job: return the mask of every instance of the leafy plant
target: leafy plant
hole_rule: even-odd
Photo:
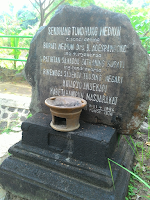
[[[27,8],[26,10],[25,8],[23,9],[18,11],[18,13],[14,14],[12,11],[11,15],[7,13],[3,13],[3,18],[1,18],[0,23],[0,34],[9,35],[32,35],[36,32],[32,26],[27,26],[28,23],[31,23],[33,16],[35,19],[35,15],[33,10],[33,15],[29,14],[30,13]],[[29,48],[30,42],[32,40],[27,38],[23,39],[16,38],[12,37],[14,38],[1,38],[0,42],[0,46],[13,47],[25,47]],[[23,50],[15,49],[12,50],[8,49],[0,49],[0,53],[4,55],[2,56],[8,58],[8,55],[12,55],[14,59],[18,59],[22,53],[24,57],[24,51],[27,55],[27,50]],[[2,66],[6,68],[10,68],[17,69],[19,64],[18,60],[16,65],[16,61],[2,61],[4,60],[0,61]],[[30,31],[27,30],[30,29]],[[24,67],[23,65],[22,68]]]
[[[115,187],[113,177],[112,169],[111,166],[111,162],[117,165],[131,174],[129,186],[128,184],[128,194],[125,200],[130,200],[134,198],[137,198],[138,194],[141,196],[138,196],[146,199],[150,199],[150,193],[147,191],[150,191],[150,167],[147,163],[150,158],[150,150],[149,145],[147,148],[146,143],[147,145],[150,143],[148,142],[144,143],[141,138],[140,142],[136,140],[134,141],[131,135],[130,137],[132,144],[129,141],[126,137],[127,136],[123,136],[126,140],[128,144],[131,148],[136,156],[134,162],[133,172],[127,169],[121,165],[112,160],[108,158],[108,162],[114,189]],[[137,132],[137,138],[141,136],[145,138],[144,136],[146,136],[145,133],[143,133]],[[148,110],[148,122],[150,128],[150,110]],[[142,184],[140,188],[139,186],[139,182],[141,182],[143,185]],[[149,128],[148,130],[148,141],[149,141]],[[141,194],[145,194],[146,195],[141,195]]]
[[[22,52],[18,49],[13,49],[11,53],[8,55],[13,55],[14,57],[14,59],[18,59],[21,53]],[[11,47],[19,47],[19,38],[11,38]],[[16,69],[16,61],[14,61],[14,69]]]
[[[102,1],[97,4],[98,5],[102,7],[110,10],[116,12],[126,14],[129,18],[133,27],[139,36],[140,37],[150,37],[150,7],[148,3],[144,8],[140,7],[136,7],[131,4],[131,5],[126,2],[121,0],[114,1],[109,1],[105,0],[107,1],[103,2]],[[142,44],[147,51],[150,50],[150,38],[147,39],[142,41]]]
[[[31,3],[36,10],[37,10],[39,17],[40,24],[39,27],[43,26],[44,24],[47,20],[48,19],[49,21],[53,14],[54,16],[54,12],[60,5],[64,4],[68,4],[76,6],[81,6],[83,7],[91,4],[92,3],[94,4],[95,3],[94,0],[85,0],[87,1],[83,0],[78,1],[70,0],[30,0]]]
[[[11,128],[5,128],[2,132],[1,134],[5,133],[9,134],[10,131],[11,133]]]
[[[27,117],[27,119],[33,116],[32,115],[30,112]]]
[[[131,174],[135,177],[147,187],[150,189],[150,184],[149,186],[146,182],[133,172],[129,170],[121,165],[112,160],[108,158],[108,162],[110,167],[110,161],[117,165]]]
[[[137,187],[135,186],[134,185],[134,177],[135,176],[131,175],[130,180],[130,182],[128,186],[128,197],[125,197],[125,200],[129,200],[131,196],[132,197],[135,196],[137,191]]]
[[[150,140],[150,109],[149,107],[148,114],[148,143]]]
[[[7,14],[5,14],[4,17],[4,21],[5,22],[1,23],[2,28],[1,30],[1,34],[12,35],[18,35],[22,30],[20,26],[19,27],[19,22],[16,17],[12,17]],[[7,41],[8,44],[5,44],[4,42],[3,46],[18,47],[19,47],[19,38],[8,38]],[[14,59],[18,59],[20,54],[21,54],[21,51],[17,49],[13,49],[12,51],[7,54],[12,55],[13,55]],[[16,69],[16,61],[14,61],[14,69]]]

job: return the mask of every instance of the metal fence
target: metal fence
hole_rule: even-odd
[[[33,36],[25,36],[11,35],[0,35],[0,37],[1,37],[5,38],[3,37],[10,38],[33,38]],[[23,50],[29,50],[29,48],[17,47],[4,47],[0,46],[1,49],[14,49],[18,50],[16,49]],[[19,59],[7,58],[0,58],[0,60],[16,61],[20,61],[25,62],[28,60]],[[150,39],[150,37],[141,37],[140,40],[143,40]],[[148,54],[150,54],[150,51],[147,51]]]
[[[0,37],[1,37],[5,38],[3,37],[8,38],[33,38],[33,36],[25,36],[11,35],[0,35]],[[16,49],[21,50],[29,50],[29,48],[17,47],[8,47],[0,46],[0,49],[13,49],[18,50]],[[0,58],[0,60],[16,61],[20,61],[25,62],[28,60],[19,59],[7,58]]]

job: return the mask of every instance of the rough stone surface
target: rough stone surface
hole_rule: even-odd
[[[15,195],[10,192],[7,192],[4,200],[30,200],[32,199],[28,199],[20,197]]]
[[[1,185],[0,188],[0,200],[4,200],[5,199],[6,191],[1,188]]]
[[[19,112],[23,112],[24,109],[19,108],[18,111]]]
[[[2,129],[6,127],[7,125],[7,121],[1,121],[0,124],[0,129]]]
[[[22,96],[20,96],[12,94],[11,95],[9,94],[5,94],[1,93],[0,98],[0,104],[2,108],[3,109],[4,109],[8,107],[9,107],[9,110],[13,112],[14,112],[15,109],[18,108],[28,109],[30,104],[30,97]]]
[[[13,132],[0,134],[0,166],[2,162],[9,156],[8,151],[9,148],[17,142],[19,142],[21,140],[22,134],[20,126],[22,125],[17,125],[16,127],[12,128],[12,130]],[[0,200],[4,200],[6,195],[6,191],[1,188],[1,184],[0,187]],[[18,200],[14,197],[12,199],[10,198],[8,199],[11,200]],[[9,196],[11,197],[12,195]]]
[[[116,190],[114,191],[113,189],[111,177],[108,167],[105,169],[91,165],[87,165],[86,163],[81,163],[77,160],[72,161],[68,160],[63,160],[59,156],[59,154],[54,153],[52,154],[48,151],[38,148],[33,147],[26,145],[19,144],[11,148],[10,152],[14,155],[5,160],[1,166],[0,175],[0,180],[5,190],[8,190],[14,194],[18,196],[23,197],[28,199],[39,200],[47,199],[52,200],[64,199],[65,200],[69,199],[71,200],[75,199],[78,200],[82,199],[93,200],[101,200],[105,199],[118,200],[124,200],[127,192],[127,188],[130,174],[120,168],[116,168],[116,166],[112,166],[115,182]],[[133,158],[133,154],[132,150],[127,148],[124,140],[120,147],[116,152],[115,160],[129,169],[131,168],[131,163]],[[109,188],[108,186],[104,189],[105,185],[101,186],[105,182],[109,183]],[[94,179],[98,179],[96,183],[94,183]],[[73,173],[70,171],[73,170]]]
[[[28,112],[30,111],[26,109],[24,112],[26,114],[30,113]]]
[[[1,108],[4,109],[7,107],[2,105]]]
[[[28,145],[35,146],[39,148],[45,149],[58,152],[62,155],[66,155],[71,156],[71,158],[77,159],[85,162],[105,167],[108,163],[107,158],[111,156],[115,148],[117,141],[117,134],[112,127],[94,125],[80,121],[80,128],[72,132],[64,132],[64,133],[53,130],[50,126],[51,116],[45,114],[39,113],[23,122],[21,127],[23,132],[22,143]]]
[[[7,111],[14,112],[16,108],[12,107],[11,107],[7,109],[9,110]]]
[[[27,120],[26,119],[26,117],[25,116],[21,116],[20,120],[23,121]]]
[[[10,117],[11,120],[17,119],[18,117],[18,113],[13,113]]]
[[[127,134],[131,134],[138,129],[146,114],[149,102],[149,64],[148,55],[142,46],[139,38],[131,25],[130,21],[127,16],[119,13],[115,13],[95,6],[84,8],[66,6],[59,9],[46,27],[41,27],[31,42],[29,56],[25,68],[26,77],[28,81],[32,86],[32,99],[30,107],[32,113],[41,112],[48,113],[50,112],[44,103],[45,99],[51,96],[64,95],[78,96],[87,100],[88,104],[86,109],[82,113],[81,118],[88,122],[105,124],[117,128],[119,133]]]
[[[3,119],[4,117],[4,119],[8,117],[8,113],[4,113],[2,117]]]
[[[24,97],[15,95],[3,94],[1,92],[0,97],[0,121],[1,119],[0,126],[0,130],[2,130],[5,128],[11,127],[23,121],[27,118],[28,113],[29,115],[29,110],[30,100],[32,100],[28,97]]]
[[[10,81],[15,81],[13,82],[19,81],[23,81],[24,79],[24,74],[23,69],[21,73],[17,74],[16,75],[17,70],[8,69],[6,68],[2,68],[0,65],[0,75],[1,79],[3,82]]]
[[[50,200],[71,200],[75,199],[78,200],[82,199],[91,200],[102,200],[106,199],[117,200],[124,200],[127,193],[127,188],[130,174],[124,170],[112,164],[112,168],[116,190],[113,189],[113,186],[110,172],[108,164],[100,163],[104,161],[104,152],[106,153],[106,157],[110,158],[129,169],[132,167],[133,155],[133,151],[122,136],[120,142],[113,151],[108,154],[106,148],[111,148],[110,142],[114,147],[118,140],[110,141],[117,135],[114,129],[110,127],[95,125],[88,126],[88,124],[84,122],[81,124],[81,128],[77,131],[63,134],[53,130],[48,125],[49,120],[49,115],[42,114],[39,113],[22,124],[23,134],[23,140],[13,146],[9,150],[11,156],[3,162],[0,168],[0,182],[5,190],[10,192],[11,196],[16,196],[20,199],[21,198],[37,200],[49,199]],[[100,161],[95,162],[95,158],[99,158]],[[37,139],[33,145],[33,138]],[[78,151],[78,156],[73,153]],[[89,155],[88,158],[86,154],[86,150]],[[109,130],[110,135],[106,133]],[[80,138],[82,142],[82,146],[80,142]],[[99,150],[99,146],[103,148]],[[44,144],[46,144],[44,149]]]
[[[141,124],[139,131],[140,129],[140,133],[141,132],[148,134],[148,130],[149,126],[148,123],[144,122],[143,121],[142,126]]]

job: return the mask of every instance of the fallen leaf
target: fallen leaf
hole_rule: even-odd
[[[146,145],[149,146],[150,146],[150,142],[146,142]]]
[[[138,195],[137,194],[136,200],[138,200],[142,198]]]
[[[142,166],[142,171],[145,172],[146,172],[146,170],[145,166]]]

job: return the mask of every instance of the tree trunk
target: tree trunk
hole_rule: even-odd
[[[44,14],[45,14],[44,10],[42,6],[42,4],[40,4],[40,18],[41,18],[39,27],[43,26],[44,22]]]

